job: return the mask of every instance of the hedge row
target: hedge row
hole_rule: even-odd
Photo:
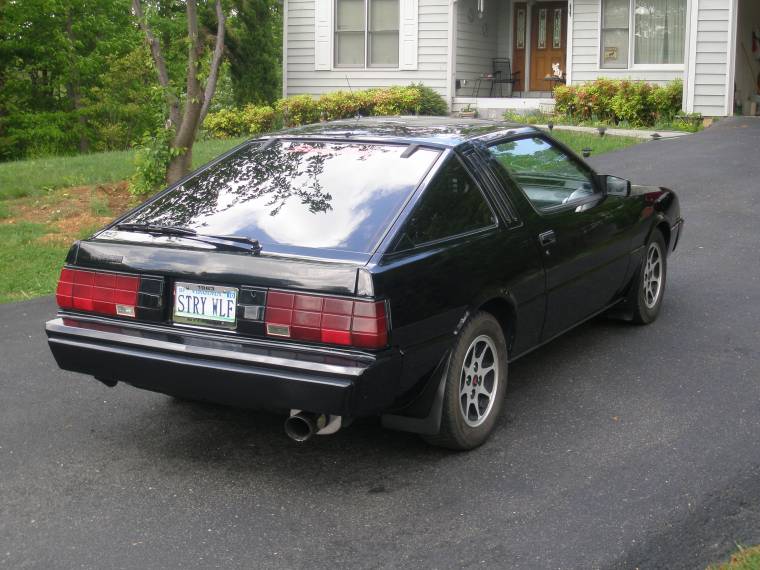
[[[419,84],[403,87],[392,87],[384,89],[372,89],[352,92],[338,91],[326,94],[316,98],[306,95],[299,95],[277,101],[274,106],[259,106],[251,105],[241,108],[223,109],[207,116],[203,126],[208,135],[214,138],[224,138],[255,135],[272,130],[281,126],[295,126],[318,122],[322,120],[334,120],[354,117],[358,115],[366,116],[411,115],[447,115],[447,107],[444,99],[432,89]]]
[[[681,79],[662,86],[628,80],[599,79],[579,86],[563,85],[555,87],[556,112],[576,121],[586,121],[591,120],[605,122],[612,124],[626,123],[634,127],[652,126],[662,122],[671,122],[681,112],[683,85]]]

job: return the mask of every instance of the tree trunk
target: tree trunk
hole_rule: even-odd
[[[213,96],[223,53],[225,32],[225,18],[221,5],[221,0],[216,0],[216,10],[218,22],[218,28],[208,81],[205,90],[198,77],[198,70],[203,50],[203,44],[199,36],[198,27],[197,0],[186,0],[187,25],[189,41],[185,104],[181,114],[178,99],[172,93],[169,83],[169,78],[160,43],[155,37],[142,11],[141,0],[132,0],[133,11],[144,34],[157,69],[159,82],[163,88],[169,105],[169,123],[176,131],[170,146],[181,153],[171,159],[167,169],[166,180],[170,185],[176,182],[190,172],[192,165],[192,149],[201,120],[208,108],[208,103]]]
[[[167,183],[172,184],[178,181],[191,171],[192,167],[192,149],[190,146],[187,151],[171,159],[167,169]]]

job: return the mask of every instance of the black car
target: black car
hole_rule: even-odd
[[[57,288],[58,316],[46,324],[50,347],[61,368],[89,374],[110,387],[120,382],[178,397],[287,413],[286,432],[296,441],[335,431],[358,416],[381,415],[384,426],[420,433],[433,443],[461,450],[476,447],[488,437],[503,406],[509,363],[591,317],[609,310],[636,323],[651,323],[660,312],[666,280],[667,257],[677,246],[683,224],[676,195],[665,188],[632,186],[627,180],[597,174],[571,151],[536,128],[484,121],[435,118],[376,118],[319,124],[245,142],[71,248]]]

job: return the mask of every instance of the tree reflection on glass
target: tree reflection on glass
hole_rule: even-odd
[[[125,222],[168,225],[195,229],[203,233],[219,235],[244,235],[264,243],[290,244],[305,247],[328,247],[341,249],[364,250],[386,229],[388,220],[393,218],[409,193],[414,189],[439,152],[422,148],[406,158],[401,158],[406,146],[344,142],[279,140],[269,145],[245,147],[134,213]]]

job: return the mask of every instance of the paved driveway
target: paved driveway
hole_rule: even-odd
[[[703,134],[679,140],[653,142],[593,160],[600,170],[626,175],[639,182],[666,184],[679,191],[688,226],[672,264],[665,306],[659,322],[645,329],[598,319],[516,363],[512,368],[505,416],[490,443],[471,453],[450,453],[428,447],[414,436],[381,430],[375,421],[360,422],[336,435],[298,446],[285,439],[279,418],[180,402],[123,386],[111,390],[89,379],[57,371],[45,345],[42,324],[55,310],[50,298],[0,307],[0,566],[39,568],[264,568],[309,567],[698,568],[732,550],[735,543],[760,543],[760,121],[725,120]]]

